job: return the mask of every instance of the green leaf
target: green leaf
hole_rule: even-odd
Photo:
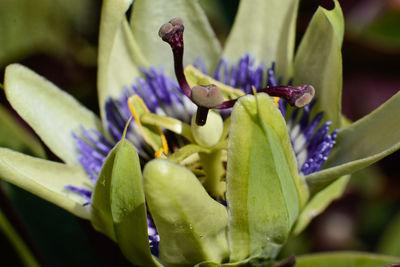
[[[298,174],[295,157],[292,149],[285,122],[275,103],[268,95],[261,93],[256,96],[248,95],[240,98],[234,107],[231,119],[231,127],[229,136],[227,180],[227,198],[229,210],[229,229],[228,233],[231,252],[230,261],[238,261],[252,255],[264,255],[268,257],[275,257],[280,248],[287,238],[291,228],[296,220],[300,210],[307,200],[308,194],[306,184]]]
[[[98,69],[98,86],[99,104],[102,118],[105,118],[105,113],[104,106],[105,102],[108,97],[119,97],[124,87],[130,84],[140,75],[139,66],[148,67],[147,59],[142,54],[134,37],[125,16],[126,11],[132,3],[132,0],[105,0],[103,2],[100,25],[99,42]]]
[[[40,267],[39,263],[38,263],[30,250],[11,223],[7,218],[4,213],[0,210],[0,233],[7,238],[14,248],[17,253],[18,253],[19,257],[23,263],[27,267]],[[8,261],[3,258],[3,262],[10,262]],[[17,262],[13,262],[14,265]]]
[[[308,225],[311,221],[313,219],[320,214],[335,200],[341,197],[346,187],[350,177],[349,175],[340,178],[335,181],[312,197],[310,201],[309,201],[301,212],[295,226],[293,230],[293,234],[297,235],[301,233]]]
[[[53,203],[79,217],[86,219],[90,219],[90,212],[89,208],[82,205],[88,201],[79,195],[71,191],[64,189],[65,186],[70,185],[91,190],[93,186],[82,168],[49,161],[32,157],[4,148],[0,148],[0,178],[44,199]]]
[[[38,157],[45,158],[46,156],[45,152],[39,140],[31,133],[29,133],[29,130],[22,126],[20,122],[6,109],[0,105],[0,147],[7,147],[17,151],[24,152],[34,155]]]
[[[371,113],[347,127],[339,130],[336,143],[323,169],[306,177],[311,186],[316,187],[324,186],[340,176],[351,173],[368,166],[396,151],[400,148],[400,128],[396,126],[400,124],[400,117],[394,114],[398,114],[400,106],[400,92],[399,92]]]
[[[298,0],[271,0],[267,1],[263,0],[255,0],[251,1],[240,1],[239,9],[231,32],[227,40],[224,50],[223,55],[233,61],[237,60],[246,53],[249,53],[258,60],[269,66],[272,62],[276,62],[276,72],[278,76],[282,76],[286,79],[290,78],[292,74],[292,63],[294,50],[295,34],[295,24],[297,16]]]
[[[131,263],[141,266],[161,266],[152,256],[149,246],[149,237],[147,231],[147,216],[144,189],[142,179],[141,168],[138,155],[134,147],[129,141],[122,140],[118,145],[113,166],[111,184],[111,212],[117,241],[124,255]]]
[[[343,16],[339,4],[335,0],[335,9],[329,11],[321,7],[319,7],[312,19],[300,44],[295,58],[294,69],[294,80],[296,84],[309,84],[315,87],[315,97],[317,101],[312,113],[324,112],[324,120],[329,120],[333,123],[332,128],[340,128],[341,115],[342,68],[341,44],[343,37]]]
[[[227,259],[228,255],[228,246],[226,236],[226,228],[228,217],[226,208],[222,205],[211,198],[205,190],[194,174],[184,167],[163,159],[156,159],[149,162],[145,167],[143,173],[144,183],[146,198],[149,208],[160,235],[160,258],[166,264],[179,264],[191,266],[203,261],[207,261],[220,262]]]
[[[87,109],[66,93],[57,88],[56,86],[22,65],[12,64],[7,67],[5,73],[5,91],[8,100],[21,117],[27,122],[40,137],[47,146],[60,158],[69,165],[80,165],[78,158],[78,150],[72,133],[79,130],[81,126],[101,132],[101,124],[96,115]]]
[[[384,254],[396,256],[400,257],[400,241],[399,243],[400,237],[400,214],[398,214],[390,223],[386,229],[385,229],[380,241],[379,244],[377,251]]]
[[[134,36],[145,56],[149,61],[150,65],[155,66],[163,65],[167,74],[173,76],[173,59],[171,49],[168,44],[161,40],[158,34],[159,28],[173,18],[178,17],[183,19],[185,27],[184,39],[185,45],[184,60],[184,64],[191,64],[200,57],[204,60],[207,70],[211,71],[216,65],[219,59],[221,50],[220,45],[208,21],[206,16],[197,1],[175,0],[155,0],[151,1],[145,0],[135,0],[133,6],[131,21]]]
[[[333,267],[376,267],[398,262],[400,262],[400,257],[395,257],[370,253],[352,252],[332,252],[328,253],[319,253],[307,255],[297,256],[296,259],[296,267],[312,267],[316,266]]]

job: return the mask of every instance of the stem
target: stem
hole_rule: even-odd
[[[222,150],[217,150],[210,153],[199,153],[199,156],[202,163],[203,169],[206,173],[206,178],[203,185],[209,194],[218,200],[220,197],[224,198],[224,194],[226,190],[226,184],[224,181],[220,181],[225,171],[222,160]]]
[[[7,219],[3,212],[0,209],[0,230],[4,232],[3,233],[9,240],[20,257],[25,266],[33,267],[40,266],[22,239],[15,230]]]
[[[18,214],[12,202],[8,199],[0,184],[0,231],[3,231],[5,235],[15,247],[16,252],[20,255],[22,260],[26,266],[48,266],[48,265],[31,236],[26,226]]]

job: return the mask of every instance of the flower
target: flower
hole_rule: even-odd
[[[360,121],[344,126],[340,108],[341,86],[341,63],[340,48],[343,36],[343,18],[337,2],[334,10],[318,9],[293,59],[294,31],[298,1],[242,1],[234,26],[223,51],[220,47],[197,2],[172,0],[135,1],[130,25],[124,16],[132,1],[126,0],[104,1],[100,28],[98,85],[102,120],[46,80],[20,65],[9,65],[5,75],[5,89],[9,102],[50,148],[65,164],[34,158],[6,149],[0,149],[0,176],[5,179],[83,218],[91,220],[94,227],[118,242],[124,255],[134,264],[146,266],[177,264],[192,265],[206,261],[239,263],[254,260],[270,261],[275,258],[294,226],[294,232],[298,232],[341,191],[349,173],[369,165],[399,148],[400,133],[392,129],[385,114],[396,112],[400,99],[400,93]],[[204,128],[186,124],[196,107],[181,94],[176,83],[169,78],[173,72],[170,52],[155,34],[162,23],[179,15],[186,23],[185,61],[189,64],[201,57],[204,63],[196,63],[200,70],[217,69],[213,79],[195,69],[185,69],[188,82],[203,86],[204,79],[218,85],[223,94],[241,96],[243,92],[233,89],[238,87],[249,93],[251,86],[262,89],[263,63],[276,65],[267,71],[269,86],[275,86],[275,77],[284,77],[283,84],[292,76],[295,84],[309,84],[315,87],[317,101],[299,114],[292,110],[287,125],[280,113],[285,111],[283,101],[278,106],[266,94],[248,95],[240,98],[235,105],[230,119],[223,124],[216,113],[209,113]],[[173,155],[166,155],[165,136],[160,126],[185,137],[191,144],[167,138],[169,145],[175,147]],[[337,136],[337,143],[322,170],[320,170]],[[195,99],[198,116],[205,103]],[[229,68],[226,59],[219,61],[220,55],[238,64]],[[125,125],[131,113],[136,117],[136,123]],[[126,87],[143,74],[146,78],[138,78],[138,86]],[[203,187],[195,173],[206,177]],[[164,64],[164,74],[152,67]],[[167,158],[151,160],[153,152],[160,152],[157,156]],[[379,144],[371,141],[380,136],[385,136]],[[225,190],[228,209],[222,204]],[[328,134],[328,120],[332,129],[339,129]],[[370,134],[360,140],[359,132]],[[140,162],[147,163],[142,172]],[[220,179],[226,171],[226,182]],[[256,59],[253,66],[251,57],[246,52]],[[222,162],[227,162],[227,168],[223,168]],[[313,134],[321,122],[320,130]],[[160,240],[159,259],[157,247]],[[164,113],[170,117],[160,117]]]

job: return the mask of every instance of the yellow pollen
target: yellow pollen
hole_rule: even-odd
[[[279,99],[281,98],[277,97],[273,97],[273,99],[279,109]],[[252,88],[253,95],[256,95],[257,91],[255,87],[253,85]]]

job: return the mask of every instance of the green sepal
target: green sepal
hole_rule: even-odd
[[[147,231],[147,216],[141,168],[138,155],[133,145],[128,141],[122,139],[118,145],[113,165],[110,189],[110,197],[111,211],[116,239],[120,248],[125,256],[131,263],[141,266],[161,266],[152,255],[149,246],[149,237]]]
[[[110,202],[112,171],[114,163],[116,152],[119,142],[110,152],[107,156],[103,164],[99,177],[98,177],[92,197],[92,213],[91,222],[93,226],[96,230],[101,232],[106,235],[113,240],[116,241],[115,231],[114,230],[111,212],[111,206]]]
[[[399,92],[371,113],[361,119],[346,127],[339,130],[336,141],[336,144],[332,150],[324,167],[321,171],[310,174],[306,179],[314,193],[339,177],[351,173],[368,166],[388,155],[396,151],[400,148],[400,127],[396,127],[400,124],[400,116],[397,116],[400,106],[400,92]]]
[[[135,77],[138,77],[141,73],[138,67],[148,67],[148,63],[132,34],[131,29],[127,20],[125,13],[132,3],[132,0],[105,0],[102,4],[99,38],[98,71],[97,79],[99,104],[101,115],[105,123],[105,102],[108,97],[119,97],[124,87],[133,82]]]
[[[85,172],[80,166],[72,166],[61,163],[46,160],[33,157],[5,148],[0,148],[0,178],[64,209],[78,217],[86,219],[90,219],[90,210],[88,206],[83,206],[87,201],[82,196],[64,188],[68,185],[92,190],[92,185]]]
[[[147,232],[147,217],[142,179],[141,170],[138,156],[135,149],[131,143],[124,138],[111,150],[104,163],[93,194],[92,203],[92,216],[91,221],[95,229],[103,233],[116,242],[127,259],[133,264],[141,266],[159,266],[158,262],[152,255],[149,246],[149,238]]]
[[[73,136],[73,132],[78,132],[82,126],[88,129],[93,129],[101,133],[103,132],[99,118],[91,111],[86,108],[71,96],[58,88],[52,83],[24,66],[17,64],[12,64],[6,67],[5,76],[5,90],[6,96],[11,105],[18,113],[33,129],[50,149],[55,154],[66,163],[70,165],[80,166],[79,159],[79,152],[76,148],[76,141]]]
[[[200,262],[205,261],[221,262],[228,258],[228,245],[226,235],[226,228],[228,217],[227,211],[225,207],[210,197],[196,177],[191,171],[184,167],[164,159],[156,159],[151,161],[145,166],[143,174],[146,198],[150,210],[160,236],[160,242],[159,247],[161,261],[168,265],[192,266]]]
[[[332,128],[339,128],[341,120],[342,71],[341,43],[343,39],[344,26],[343,17],[339,3],[335,0],[335,7],[332,11],[319,7],[312,19],[300,44],[295,57],[294,66],[294,80],[295,84],[307,84],[312,85],[315,89],[315,97],[317,101],[312,111],[312,115],[322,111],[324,112],[324,120],[332,121]]]
[[[307,187],[304,180],[298,174],[295,156],[292,149],[285,122],[274,101],[266,94],[262,93],[255,96],[249,95],[240,98],[234,107],[231,117],[231,127],[229,136],[227,174],[227,198],[229,210],[229,229],[228,233],[231,253],[229,261],[237,261],[255,255],[262,255],[271,258],[275,257],[277,253],[286,240],[300,210],[306,203],[308,196]]]
[[[347,185],[351,175],[347,175],[338,179],[316,194],[309,201],[301,212],[297,220],[293,230],[293,234],[296,235],[300,234],[308,225],[311,221],[313,219],[324,211],[328,206],[332,202],[337,199],[341,197]]]
[[[378,254],[357,252],[331,252],[327,253],[319,253],[306,255],[296,256],[296,267],[312,267],[316,266],[333,267],[375,267],[400,262],[400,257],[396,257]]]
[[[223,56],[228,58],[233,61],[238,60],[240,56],[249,53],[257,59],[256,65],[261,61],[268,66],[274,62],[276,63],[276,73],[278,77],[282,75],[285,79],[289,79],[292,75],[292,63],[294,50],[296,18],[297,18],[298,0],[254,0],[252,1],[240,1],[239,9],[237,13],[233,27],[224,47]]]

